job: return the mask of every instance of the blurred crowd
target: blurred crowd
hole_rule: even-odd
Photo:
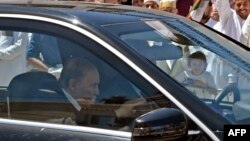
[[[180,15],[201,23],[218,31],[229,36],[230,37],[250,47],[250,15],[249,17],[250,9],[250,0],[70,0],[73,1],[80,1],[102,3],[107,3],[128,5],[146,8],[160,10]],[[65,0],[56,0],[59,1],[67,1]]]

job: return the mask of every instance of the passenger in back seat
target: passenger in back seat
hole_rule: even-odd
[[[89,104],[95,104],[96,100],[96,97],[99,93],[99,84],[100,82],[99,73],[96,67],[89,61],[84,59],[78,58],[71,58],[65,65],[62,71],[59,81],[61,85],[66,96],[73,105],[78,112],[81,111],[82,107],[81,107],[80,103]],[[116,117],[119,118],[130,116],[133,112],[134,107],[140,104],[146,103],[145,102],[145,100],[140,100],[136,101],[129,101],[121,105],[120,108],[114,110]],[[85,116],[81,116],[81,120],[76,118],[76,123],[79,124],[86,124],[87,121],[89,117]]]

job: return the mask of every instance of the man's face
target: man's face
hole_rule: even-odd
[[[193,75],[198,75],[202,74],[206,67],[206,62],[204,60],[198,59],[193,59],[191,60],[190,61],[189,68],[190,68]]]
[[[160,10],[172,13],[177,14],[176,1],[160,1],[160,5],[159,8]]]
[[[151,9],[159,9],[159,6],[156,2],[152,1],[147,1],[147,2],[143,4],[143,7]]]
[[[250,12],[250,0],[235,0],[234,3],[235,4],[234,7],[237,14],[243,19],[247,19],[248,16]]]
[[[89,70],[83,77],[78,79],[78,81],[75,81],[73,87],[71,87],[73,97],[74,97],[79,101],[90,101],[95,102],[96,97],[99,93],[99,74],[97,70]]]
[[[142,7],[143,5],[144,0],[132,0],[132,5],[135,6]]]
[[[160,7],[159,9],[163,11],[169,12],[172,13],[177,14],[177,9],[173,7]]]

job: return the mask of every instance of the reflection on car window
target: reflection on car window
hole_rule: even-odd
[[[1,80],[0,83],[1,86],[8,86],[9,83],[12,78],[16,75],[26,71],[26,57],[25,52],[26,54],[26,49],[28,42],[28,35],[29,34],[20,32],[4,31],[0,31],[0,45],[1,49],[0,58],[1,62],[0,63],[0,68],[2,73],[4,72],[5,73],[0,75]]]
[[[26,38],[17,40],[22,46],[17,46],[13,52],[13,56],[21,55],[25,59],[17,61],[23,64],[24,69],[20,69],[16,62],[15,64],[9,59],[14,57],[3,56],[8,59],[6,59],[5,65],[14,68],[8,70],[12,74],[4,76],[10,78],[1,80],[0,99],[1,99],[0,108],[0,115],[4,118],[17,119],[51,123],[94,127],[118,130],[126,131],[130,131],[133,120],[137,117],[145,113],[158,108],[162,106],[166,106],[170,107],[170,102],[163,96],[159,94],[145,92],[138,87],[113,66],[109,64],[88,50],[82,45],[77,44],[67,39],[45,34],[35,33],[20,33],[18,37]],[[9,80],[9,83],[2,84],[4,80]],[[14,55],[14,51],[19,51],[18,55]],[[20,35],[26,35],[25,37]]]
[[[122,39],[125,43],[154,64],[165,73],[170,76],[187,89],[191,93],[227,118],[231,121],[236,122],[249,118],[250,114],[245,115],[243,114],[247,107],[241,101],[249,100],[250,84],[249,64],[245,61],[246,57],[245,58],[223,46],[221,44],[182,22],[177,21],[170,18],[164,22],[160,21],[145,21],[132,25],[138,28],[138,30],[131,29],[131,31],[126,27],[131,25],[123,25],[124,29],[119,29],[112,25],[114,31],[108,30],[112,33]],[[105,28],[110,29],[110,26]]]

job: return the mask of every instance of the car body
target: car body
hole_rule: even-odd
[[[25,33],[29,39],[26,48],[30,46],[31,39],[34,34],[48,35],[56,38],[62,61],[61,65],[49,68],[49,72],[59,78],[62,68],[69,59],[80,57],[86,58],[96,65],[100,74],[99,94],[96,98],[96,104],[90,105],[83,104],[80,114],[75,114],[69,101],[60,95],[61,91],[55,80],[43,81],[47,76],[43,74],[38,76],[34,73],[27,75],[27,71],[38,72],[36,67],[11,76],[7,86],[1,86],[1,103],[0,136],[1,140],[54,140],[74,140],[81,141],[114,140],[123,141],[137,138],[131,138],[139,134],[141,129],[133,127],[133,120],[151,111],[163,108],[179,110],[187,118],[188,124],[187,128],[188,132],[185,136],[190,140],[204,139],[211,140],[223,140],[223,129],[225,124],[249,124],[250,110],[248,108],[250,68],[249,48],[184,17],[166,13],[162,11],[150,10],[141,8],[118,5],[63,1],[58,2],[52,1],[18,1],[14,2],[0,1],[0,28],[4,37],[13,33]],[[214,78],[215,87],[196,86],[181,82],[177,79],[178,75],[189,70],[188,55],[197,51],[201,51],[207,56],[207,70]],[[146,99],[146,103],[136,106],[136,112],[123,119],[117,118],[115,112],[119,107],[128,101],[138,100],[139,99]],[[73,115],[81,120],[81,115],[91,115],[91,119],[87,123],[74,125],[57,123],[50,119],[59,119]],[[5,62],[11,66],[8,71],[19,70],[16,65],[12,64],[6,58]],[[7,76],[7,71],[2,71],[2,76]],[[163,117],[164,110],[157,113]],[[26,50],[21,53],[26,55]],[[25,41],[19,39],[19,43]]]

